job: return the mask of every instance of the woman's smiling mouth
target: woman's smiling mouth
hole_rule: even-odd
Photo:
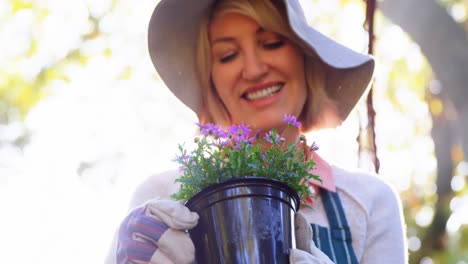
[[[282,84],[278,84],[266,87],[262,89],[256,90],[251,92],[247,92],[242,95],[242,97],[250,101],[266,98],[271,96],[278,92],[284,85],[284,84],[280,83]]]

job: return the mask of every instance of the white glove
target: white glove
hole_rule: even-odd
[[[312,239],[313,233],[312,229],[305,217],[300,211],[295,214],[295,225],[296,245],[297,249],[291,249],[290,254],[290,264],[333,264],[333,263],[326,254],[316,247]]]
[[[192,241],[185,230],[190,229],[197,225],[199,216],[177,201],[162,199],[152,199],[143,206],[132,211],[123,222],[120,227],[119,231],[117,255],[117,263],[122,264],[130,263],[170,264],[174,263],[179,264],[192,263],[195,257],[195,249]]]

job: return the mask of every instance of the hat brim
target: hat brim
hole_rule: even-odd
[[[154,10],[149,24],[148,35],[148,45],[151,59],[160,77],[175,96],[196,113],[200,115],[203,108],[202,103],[202,91],[196,74],[195,52],[199,29],[202,18],[207,15],[216,0],[161,0]],[[305,42],[310,48],[327,65],[326,84],[325,88],[329,96],[336,103],[339,120],[333,124],[327,126],[336,126],[345,120],[356,104],[366,91],[373,76],[375,62],[372,57],[366,54],[361,54],[346,47],[320,33],[308,25],[301,7],[297,0],[284,1],[287,9],[288,19],[291,27],[297,36]]]

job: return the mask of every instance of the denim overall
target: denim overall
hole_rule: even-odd
[[[351,234],[344,212],[338,193],[334,192],[330,192],[322,188],[320,190],[320,196],[322,197],[323,203],[329,222],[330,228],[326,228],[315,224],[311,224],[313,231],[313,240],[316,246],[326,254],[334,263],[339,264],[346,263],[353,264],[357,264],[358,262],[352,247],[352,239]]]

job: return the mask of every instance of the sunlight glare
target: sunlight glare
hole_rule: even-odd
[[[468,176],[468,162],[466,161],[462,161],[457,165],[456,169],[456,173],[459,175]]]
[[[0,66],[7,62],[7,59],[17,56],[26,52],[30,48],[32,31],[31,29],[35,19],[34,14],[31,10],[21,10],[15,13],[14,13],[12,18],[5,22],[2,22],[3,25],[0,28]]]
[[[348,2],[343,8],[343,13],[338,17],[338,21],[335,22],[338,23],[338,28],[348,28],[347,30],[343,30],[339,31],[340,35],[339,34],[338,38],[341,42],[348,47],[358,52],[367,53],[368,49],[368,32],[364,29],[363,24],[365,20],[365,15],[363,6],[359,3],[355,2]]]
[[[432,207],[427,206],[423,206],[416,215],[415,220],[418,225],[422,227],[426,227],[430,225],[432,221],[434,215],[434,211]]]
[[[412,236],[408,238],[408,246],[409,250],[414,252],[419,250],[421,246],[421,240],[416,236]]]
[[[468,13],[467,14],[466,4],[464,4],[461,2],[459,3],[454,3],[450,9],[449,8],[450,14],[458,23],[463,23],[464,20],[466,20]]]
[[[0,1],[0,22],[4,23],[3,22],[3,20],[6,20],[7,16],[11,13],[12,9],[12,5],[11,1]]]
[[[456,192],[460,191],[465,187],[466,183],[465,178],[464,176],[456,175],[451,179],[451,186],[452,190]]]
[[[411,176],[413,172],[412,155],[409,151],[399,151],[397,152],[391,152],[385,153],[385,158],[386,162],[381,164],[380,174],[390,181],[399,191],[403,191],[408,189],[411,185]]]
[[[380,40],[377,48],[381,54],[381,55],[394,61],[401,59],[407,52],[411,45],[408,40],[408,38],[401,28],[396,25],[389,26],[386,30],[380,33]]]
[[[458,232],[461,226],[461,223],[456,214],[452,214],[449,218],[446,225],[447,232],[453,234]]]
[[[455,197],[451,199],[450,204],[450,208],[452,212],[455,211],[459,210],[459,208],[463,205],[463,201],[461,197]]]
[[[415,43],[412,43],[410,46],[406,56],[406,64],[408,65],[408,69],[414,73],[416,73],[420,71],[424,64],[424,58],[419,46]]]
[[[446,227],[448,232],[453,233],[454,233],[458,232],[461,226],[464,225],[468,225],[468,214],[465,213],[468,212],[468,195],[464,195],[462,196],[453,198],[451,202],[450,201],[450,206],[452,210],[452,214],[448,220],[447,225]]]
[[[89,11],[90,15],[96,18],[103,16],[106,12],[108,12],[112,5],[113,0],[101,0],[97,1],[93,0],[84,0],[85,3]]]
[[[431,258],[426,256],[427,257],[424,257],[421,259],[420,264],[434,264],[434,262]]]

